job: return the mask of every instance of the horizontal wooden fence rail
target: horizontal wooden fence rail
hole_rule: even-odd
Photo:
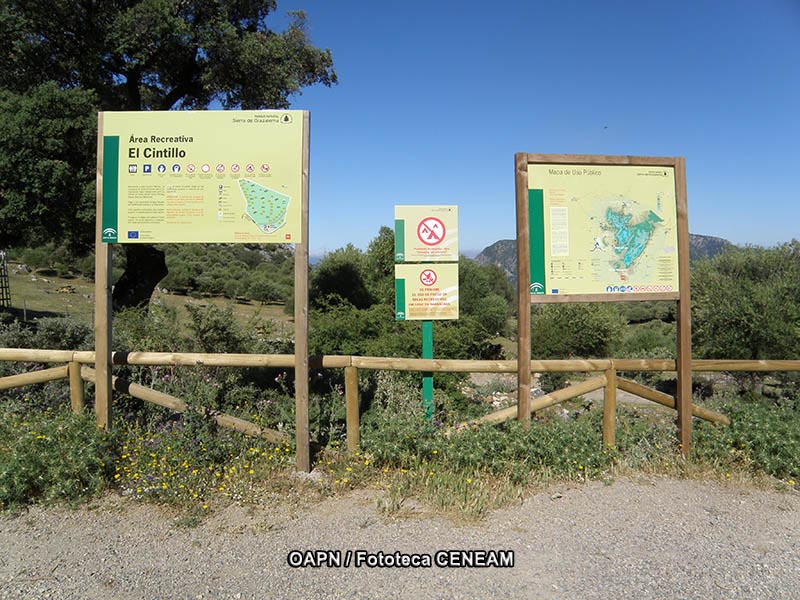
[[[15,388],[37,383],[42,383],[66,378],[69,376],[68,365],[19,374],[0,378],[0,390]]]
[[[636,395],[642,398],[652,401],[672,409],[676,409],[676,402],[674,397],[668,394],[654,390],[638,383],[621,377],[617,377],[617,385],[619,389]],[[730,419],[726,416],[694,404],[692,406],[692,415],[706,420],[721,423],[725,425],[730,425]]]
[[[607,383],[607,379],[605,375],[600,375],[562,389],[557,390],[534,399],[530,402],[530,407],[531,413],[580,396],[584,394],[604,387]],[[506,421],[516,417],[517,413],[517,408],[516,404],[512,406],[489,414],[469,422],[462,423],[461,426],[467,426],[472,424],[487,423],[498,423]]]
[[[603,443],[614,446],[614,417],[617,388],[674,409],[676,405],[674,397],[618,376],[619,372],[643,372],[676,371],[676,361],[671,359],[573,359],[557,360],[531,360],[530,369],[532,373],[565,372],[604,373],[532,400],[530,406],[532,412],[604,387]],[[359,424],[358,369],[420,372],[517,373],[517,360],[455,360],[321,355],[309,357],[309,368],[314,369],[343,368],[345,372],[345,388],[348,449],[355,450],[360,443]],[[95,363],[94,351],[0,348],[0,361],[40,363],[68,363],[62,366],[0,378],[0,390],[61,379],[69,378],[71,405],[75,412],[83,409],[83,379],[93,381],[94,371],[82,365]],[[295,364],[294,354],[237,354],[158,352],[113,352],[112,359],[113,365],[170,366],[202,366],[256,368],[293,368]],[[720,360],[692,359],[692,371],[705,372],[725,371],[758,372],[800,371],[800,360]],[[190,407],[181,399],[113,377],[114,390],[182,412]],[[212,415],[221,426],[278,442],[288,439],[284,433],[266,429],[229,415]],[[462,425],[477,423],[499,423],[514,417],[517,410],[515,405]],[[731,421],[726,416],[693,404],[691,414],[703,419],[728,425]]]
[[[311,369],[352,367],[374,370],[494,373],[516,373],[516,360],[455,360],[324,355],[308,357]],[[162,352],[113,352],[112,357],[114,365],[171,366],[209,366],[290,368],[294,366],[293,355],[285,354],[229,354]],[[619,371],[635,372],[652,371],[676,371],[675,361],[671,359],[599,359],[587,360],[565,359],[531,360],[531,372],[594,372],[605,371],[612,367]],[[738,360],[694,359],[692,363],[692,371],[740,371],[759,372],[800,371],[800,360]],[[92,351],[49,350],[35,349],[0,348],[0,361],[44,363],[59,363],[77,362],[83,364],[94,364],[96,354]]]

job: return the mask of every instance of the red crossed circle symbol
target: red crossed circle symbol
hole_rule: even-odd
[[[420,280],[423,285],[427,286],[431,286],[435,284],[438,278],[436,272],[431,269],[424,269],[420,274]]]
[[[426,217],[418,224],[417,231],[417,236],[422,243],[428,246],[435,246],[441,243],[445,239],[446,229],[444,223],[438,217]]]

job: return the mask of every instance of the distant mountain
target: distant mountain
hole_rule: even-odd
[[[510,280],[515,281],[516,277],[516,240],[508,239],[504,240],[500,240],[483,249],[475,258],[475,262],[482,265],[489,264],[494,264],[498,266],[508,275]]]
[[[695,234],[689,234],[690,256],[690,260],[696,260],[704,258],[712,258],[733,246],[731,242],[722,238]]]
[[[478,264],[496,264],[508,275],[511,281],[515,281],[516,275],[516,240],[499,240],[481,251],[474,259]],[[690,260],[695,260],[703,258],[713,258],[734,244],[722,238],[695,234],[689,234]]]

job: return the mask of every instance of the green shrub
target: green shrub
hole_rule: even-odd
[[[26,417],[5,411],[0,422],[0,509],[14,509],[33,503],[73,503],[98,494],[105,488],[113,472],[113,439],[97,427],[92,415],[74,415],[64,412],[32,413]]]
[[[24,325],[16,321],[8,324],[0,324],[0,347],[34,348],[64,350],[79,350],[93,348],[93,331],[89,325],[66,318],[48,318],[39,319],[34,326]]]
[[[800,257],[800,242],[796,241],[769,249],[756,247],[732,248],[710,260],[700,261],[692,268],[692,328],[694,353],[697,357],[727,359],[796,359],[800,353]],[[752,388],[754,378],[749,374],[735,375],[746,388]]]
[[[367,287],[365,274],[366,268],[366,260],[364,254],[349,243],[345,248],[339,249],[327,254],[311,271],[309,285],[309,296],[312,306],[318,307],[346,302],[360,309],[365,309],[372,305],[374,301]]]
[[[537,358],[565,358],[576,357],[583,358],[612,356],[623,338],[626,325],[615,306],[607,303],[566,303],[536,306],[532,318],[532,347]]]
[[[567,303],[535,306],[532,314],[531,327],[533,357],[537,359],[604,358],[613,356],[623,339],[627,326],[616,307],[608,303]],[[540,380],[541,387],[547,391],[560,388],[568,377],[564,373],[544,373]]]
[[[800,403],[794,402],[776,403],[751,394],[739,399],[728,399],[723,409],[731,418],[731,427],[720,427],[704,422],[698,422],[695,431],[695,453],[700,459],[718,462],[740,468],[744,467],[755,472],[762,472],[781,478],[800,480]]]
[[[645,323],[630,325],[626,328],[626,334],[617,352],[617,356],[629,358],[644,358],[647,354],[654,358],[661,352],[661,358],[673,358],[675,354],[676,342],[676,324],[653,320]]]

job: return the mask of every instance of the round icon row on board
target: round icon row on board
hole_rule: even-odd
[[[218,173],[223,173],[228,169],[233,173],[238,173],[242,170],[242,166],[237,163],[233,163],[228,167],[222,163],[217,163],[213,169]],[[202,173],[207,173],[211,172],[212,168],[211,164],[207,163],[203,163],[198,167],[192,163],[186,165],[186,171],[189,173],[193,173],[198,170]],[[252,163],[247,163],[243,168],[246,173],[252,173],[256,172],[256,165]],[[270,170],[270,165],[266,163],[262,163],[258,169],[263,173],[268,173]],[[180,168],[180,165],[173,165],[173,171],[176,167]]]
[[[268,163],[263,163],[257,168],[255,164],[251,163],[245,164],[243,168],[238,162],[227,166],[222,163],[217,163],[213,168],[216,173],[223,173],[227,170],[235,174],[243,171],[249,174],[254,174],[257,170],[265,174],[270,172],[271,168]],[[182,166],[176,163],[171,166],[172,173],[179,173],[183,170],[190,174],[198,172],[204,174],[212,173],[212,164],[204,163],[198,166],[193,163]],[[157,165],[155,170],[159,173],[166,173],[168,168],[166,164],[161,163]],[[141,171],[146,174],[153,172],[153,164],[144,164]],[[138,165],[134,164],[130,164],[128,169],[129,173],[138,173]]]

